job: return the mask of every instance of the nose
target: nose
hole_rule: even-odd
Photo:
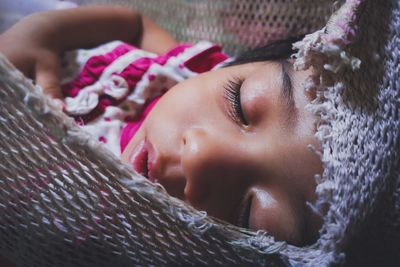
[[[243,162],[235,145],[230,143],[217,133],[206,128],[194,127],[186,130],[183,134],[182,140],[183,147],[181,155],[181,165],[186,181],[184,192],[185,199],[195,207],[206,211],[211,215],[227,221],[231,221],[232,213],[243,195],[247,187],[247,183],[243,176]]]
[[[184,154],[191,157],[200,155],[198,153],[200,149],[201,143],[203,143],[202,138],[203,140],[206,136],[206,132],[203,128],[197,127],[192,127],[190,128],[185,130],[182,136],[182,140],[184,148]]]
[[[205,141],[207,133],[204,129],[197,127],[192,127],[185,130],[182,136],[183,148],[181,162],[183,171],[186,178],[185,196],[190,202],[194,202],[197,198],[198,200],[204,192],[204,182],[198,181],[201,180],[202,167],[204,167],[204,162],[206,159],[205,145]]]
[[[182,168],[186,179],[186,186],[184,192],[186,198],[193,204],[204,198],[204,195],[208,193],[212,187],[213,180],[218,168],[218,160],[217,158],[219,153],[215,153],[217,147],[211,135],[206,129],[199,127],[193,127],[184,131],[182,138],[183,148],[181,159]]]

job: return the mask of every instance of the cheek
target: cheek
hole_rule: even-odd
[[[145,124],[150,125],[154,127],[161,123],[164,127],[169,124],[166,123],[170,122],[179,121],[179,124],[184,123],[188,117],[192,116],[197,113],[195,113],[196,106],[195,104],[199,101],[197,96],[196,91],[191,82],[185,81],[172,88],[162,96],[158,102],[149,114],[145,121]]]
[[[128,158],[132,151],[139,142],[148,136],[149,129],[153,129],[158,132],[157,129],[161,127],[165,129],[165,133],[171,132],[162,124],[171,121],[167,119],[169,110],[165,108],[169,101],[161,101],[160,96],[149,103],[138,119],[133,122],[128,123],[122,130],[120,140],[121,149],[124,149],[120,159],[124,162],[128,162],[129,158]]]
[[[284,240],[294,244],[301,242],[302,238],[301,230],[303,225],[301,213],[298,208],[293,207],[285,197],[275,196],[265,191],[261,193],[257,193],[252,202],[252,206],[249,221],[249,225],[251,229],[259,229],[264,230],[271,234],[278,240]]]
[[[254,160],[245,156],[245,151],[239,149],[233,140],[227,137],[223,138],[211,137],[206,135],[203,139],[189,140],[183,149],[182,156],[182,167],[187,180],[186,195],[191,201],[199,201],[206,196],[215,195],[228,197],[234,193],[239,197],[244,190],[251,181],[250,177],[253,177],[255,168]],[[195,143],[200,149],[191,151],[190,146]]]
[[[308,201],[315,201],[315,188],[316,186],[315,175],[323,173],[323,166],[320,157],[313,151],[308,148],[309,143],[310,144],[314,145],[312,137],[308,139],[304,139],[300,142],[289,147],[284,152],[283,157],[286,158],[286,163],[280,166],[281,173],[285,174],[286,180],[282,185],[287,187],[293,194],[297,193],[301,194],[304,199]],[[284,182],[283,178],[281,182]]]

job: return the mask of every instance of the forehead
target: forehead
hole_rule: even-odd
[[[244,104],[248,102],[253,104],[254,108],[263,108],[263,106],[272,105],[271,101],[272,102],[278,102],[280,98],[281,92],[282,83],[280,63],[276,62],[268,61],[269,62],[255,63],[252,65],[253,70],[248,73],[244,79],[241,91],[241,99]]]
[[[298,107],[305,107],[303,106],[315,98],[308,92],[304,90],[304,85],[309,76],[312,74],[312,69],[298,71],[293,68],[293,60],[282,60],[280,61],[269,61],[249,63],[227,67],[225,69],[227,70],[226,75],[228,76],[237,75],[242,78],[246,79],[246,83],[256,86],[260,86],[261,82],[265,86],[270,86],[279,89],[282,84],[282,71],[285,70],[290,77],[292,83],[294,98],[299,101]]]

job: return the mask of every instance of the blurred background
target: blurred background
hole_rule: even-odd
[[[22,17],[32,13],[45,10],[66,8],[73,7],[77,5],[71,1],[53,0],[0,0],[0,33],[4,32],[8,28],[16,22]]]
[[[223,45],[225,52],[234,55],[241,51],[263,45],[275,40],[297,35],[301,35],[315,31],[325,25],[329,16],[332,12],[334,0],[206,0],[70,0],[66,1],[60,0],[0,0],[0,33],[5,30],[25,15],[43,10],[69,8],[86,4],[106,4],[121,5],[138,10],[151,18],[168,31],[178,40],[183,41],[195,42],[201,40],[206,40]]]

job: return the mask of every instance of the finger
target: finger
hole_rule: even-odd
[[[61,88],[60,81],[60,61],[57,55],[48,55],[50,56],[43,57],[37,62],[35,70],[35,77],[36,83],[42,87],[44,92],[54,98],[62,98]]]

